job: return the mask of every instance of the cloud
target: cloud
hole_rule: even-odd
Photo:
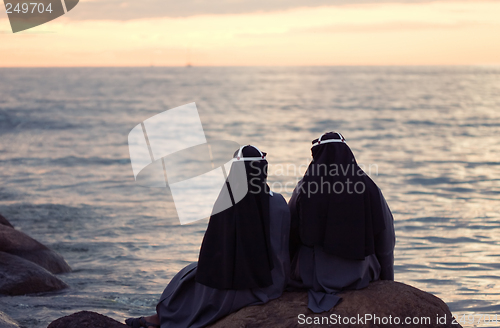
[[[392,22],[372,24],[336,24],[332,25],[308,28],[298,29],[290,31],[292,33],[374,33],[390,31],[391,32],[399,32],[405,30],[424,30],[429,29],[433,30],[440,29],[449,29],[466,28],[485,24],[473,21],[446,23],[416,22],[410,22],[400,21],[398,22]]]
[[[81,20],[128,20],[148,18],[169,17],[186,17],[198,15],[213,14],[235,14],[263,12],[281,11],[301,7],[340,6],[362,4],[403,3],[407,4],[437,2],[447,2],[447,0],[214,0],[210,1],[192,0],[177,1],[169,0],[165,1],[155,0],[128,1],[122,0],[82,0],[76,10],[72,11],[69,15],[72,19]],[[474,2],[474,0],[470,0],[462,2]]]

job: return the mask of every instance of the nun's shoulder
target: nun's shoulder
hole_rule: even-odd
[[[284,219],[284,222],[288,222],[290,217],[290,210],[286,201],[283,196],[279,193],[273,192],[273,194],[270,198],[270,212],[272,217],[280,217]]]
[[[271,197],[270,195],[270,202],[280,206],[286,206],[288,209],[287,203],[285,199],[282,194],[275,192],[274,191]]]

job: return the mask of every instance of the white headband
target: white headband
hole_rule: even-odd
[[[261,157],[243,157],[242,154],[242,149],[247,146],[245,146],[241,146],[239,150],[236,158],[233,158],[233,161],[251,161],[266,160],[266,158],[264,154],[255,146],[251,145],[246,145],[254,148],[260,153]],[[270,189],[269,191],[269,195],[272,196],[274,195],[272,191]]]
[[[264,154],[255,146],[251,145],[248,145],[246,146],[241,146],[239,150],[236,158],[233,158],[233,161],[249,161],[266,160],[266,158]],[[242,150],[245,147],[247,147],[247,146],[252,147],[254,148],[260,153],[261,157],[243,157]]]
[[[325,133],[321,135],[317,142],[312,145],[312,147],[316,147],[315,146],[327,143],[335,142],[339,142],[346,143],[344,137],[339,133],[335,133],[341,138],[339,139],[329,139],[322,141],[322,137],[327,133]]]

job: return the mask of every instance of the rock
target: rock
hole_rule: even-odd
[[[12,227],[13,229],[13,227],[7,219],[0,214],[0,225],[4,225],[10,227]]]
[[[0,310],[0,328],[19,328],[20,326],[12,319],[8,316],[2,312]]]
[[[94,312],[86,311],[81,311],[68,316],[63,317],[56,320],[51,323],[47,328],[124,328],[128,327],[128,326],[108,317],[102,315]]]
[[[0,225],[0,252],[3,252],[18,256],[39,265],[50,272],[55,274],[59,273],[70,272],[71,269],[62,256],[30,237],[24,233],[6,225]]]
[[[280,298],[263,305],[246,307],[224,318],[209,327],[215,328],[252,327],[274,327],[279,328],[306,327],[354,327],[358,328],[395,327],[407,326],[416,327],[462,327],[458,324],[453,325],[451,312],[443,301],[433,295],[402,283],[390,281],[375,281],[363,290],[347,291],[342,293],[342,301],[329,312],[315,314],[307,308],[307,292],[285,292]],[[356,317],[356,322],[348,323],[331,321],[327,324],[315,323],[314,317],[332,319],[338,319]],[[398,326],[395,321],[397,316],[401,320],[419,318],[429,318],[430,322],[406,325],[402,320]],[[358,313],[363,319],[366,314],[376,316],[382,320],[392,318],[392,325],[387,321],[376,322],[372,320],[358,323],[357,319]],[[446,320],[438,324],[437,318],[444,318],[446,315]],[[299,321],[299,317],[302,313],[305,322]]]
[[[15,295],[21,295],[33,293],[53,291],[63,289],[69,287],[64,283],[52,274],[67,272],[71,272],[71,269],[62,256],[22,232],[15,229],[12,226],[4,217],[0,215],[0,294]]]
[[[0,252],[0,294],[15,295],[21,295],[33,293],[53,291],[63,289],[68,287],[67,285],[52,274],[40,266],[34,263],[17,256],[2,252]]]

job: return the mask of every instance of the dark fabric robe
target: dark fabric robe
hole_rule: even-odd
[[[318,245],[310,247],[300,243],[298,230],[300,218],[300,214],[297,210],[297,198],[298,194],[295,190],[289,202],[291,213],[291,236],[295,236],[291,244],[295,249],[292,264],[290,286],[297,288],[308,288],[308,308],[316,313],[328,311],[342,299],[336,294],[343,290],[350,289],[361,289],[367,287],[369,282],[377,280],[394,280],[394,255],[395,237],[392,214],[381,192],[379,191],[383,213],[385,229],[374,237],[374,254],[368,255],[362,260],[347,259],[343,257],[331,254],[325,251],[322,246]]]
[[[263,304],[281,295],[289,280],[290,265],[289,252],[290,212],[285,200],[280,194],[274,192],[274,196],[269,196],[270,230],[270,240],[272,251],[273,268],[271,272],[273,284],[265,288],[233,289],[216,289],[196,282],[197,263],[193,263],[184,268],[173,278],[164,291],[157,306],[157,312],[160,318],[161,328],[193,328],[204,327],[233,312],[250,305]]]

